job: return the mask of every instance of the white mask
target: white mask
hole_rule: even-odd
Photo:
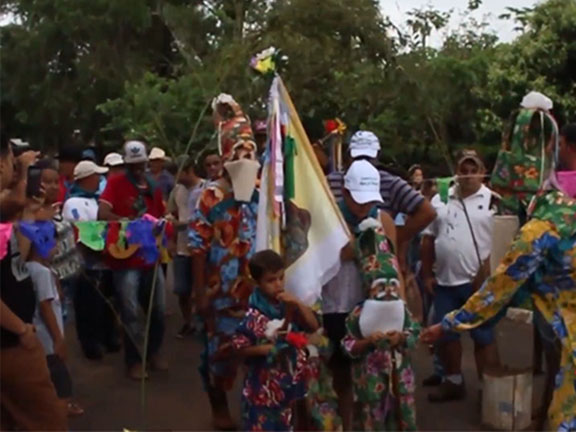
[[[224,163],[224,167],[227,171],[230,177],[233,187],[234,197],[237,201],[250,202],[255,188],[260,164],[258,161],[249,159],[241,159]]]

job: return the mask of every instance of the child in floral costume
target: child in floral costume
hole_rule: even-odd
[[[350,314],[347,320],[347,334],[342,342],[345,350],[355,361],[353,365],[353,374],[355,399],[354,426],[355,430],[416,430],[414,391],[414,376],[408,351],[418,342],[419,324],[412,319],[406,306],[403,332],[376,332],[370,335],[362,335],[360,328],[360,318],[365,302],[361,302]],[[364,282],[370,286],[370,299],[381,301],[389,301],[400,300],[399,289],[402,282],[397,261],[392,249],[393,223],[388,215],[381,213],[380,218],[387,221],[386,234],[379,220],[372,219],[379,227],[372,227],[360,233],[356,242],[358,254],[360,258]],[[365,243],[367,237],[369,243],[376,242],[373,253],[366,254]]]
[[[250,262],[250,271],[253,278],[258,284],[250,298],[248,311],[232,339],[232,345],[235,353],[246,359],[248,369],[242,393],[243,416],[242,430],[249,431],[263,430],[270,431],[286,431],[293,430],[293,406],[295,401],[305,397],[307,382],[306,352],[307,338],[303,333],[298,333],[296,329],[304,329],[308,332],[318,331],[319,325],[313,311],[284,290],[284,264],[282,258],[270,249],[256,253]]]
[[[350,246],[360,266],[363,281],[370,298],[363,301],[352,310],[346,321],[346,335],[341,342],[344,350],[354,361],[352,366],[354,387],[354,413],[353,418],[355,430],[416,430],[414,391],[414,376],[408,351],[418,340],[419,326],[411,317],[402,298],[402,279],[395,253],[396,232],[393,220],[383,211],[373,212],[374,203],[382,200],[379,191],[379,175],[376,169],[366,161],[355,161],[346,174],[343,195],[345,205],[358,221],[353,228],[355,239]],[[404,323],[401,331],[390,331],[386,333],[375,331],[371,334],[362,334],[360,318],[368,302],[382,302],[397,301],[404,310]]]

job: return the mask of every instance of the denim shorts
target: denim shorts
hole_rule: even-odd
[[[173,260],[174,278],[174,293],[178,295],[190,295],[192,291],[192,261],[190,256],[176,255]]]
[[[453,311],[461,308],[474,293],[472,283],[449,287],[439,285],[436,287],[433,301],[435,313],[435,322],[439,324],[445,315]],[[474,329],[470,330],[470,334],[475,343],[481,346],[485,346],[494,342],[494,329],[495,322],[491,320]],[[461,336],[456,332],[445,332],[441,340],[443,342],[449,342],[458,340]]]

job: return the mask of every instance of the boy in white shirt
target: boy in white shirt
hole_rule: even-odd
[[[34,260],[26,264],[33,283],[37,304],[33,320],[37,335],[44,349],[52,381],[59,398],[67,402],[68,417],[82,415],[84,411],[81,406],[72,401],[72,384],[70,375],[66,364],[67,354],[63,323],[62,304],[58,289],[55,275],[49,267],[42,262]]]

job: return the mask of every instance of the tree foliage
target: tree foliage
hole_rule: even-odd
[[[511,43],[500,43],[484,22],[478,22],[466,13],[459,28],[447,32],[446,28],[452,14],[428,8],[411,11],[401,27],[392,26],[378,0],[122,0],[12,0],[3,2],[1,12],[11,14],[13,23],[1,28],[2,56],[1,100],[3,125],[14,135],[27,138],[40,147],[55,147],[70,137],[73,130],[80,129],[85,139],[117,147],[123,138],[140,135],[174,153],[182,152],[192,136],[195,151],[209,144],[214,134],[208,107],[211,99],[220,92],[232,93],[254,119],[264,117],[269,81],[256,75],[247,67],[251,56],[272,44],[290,58],[281,72],[302,117],[318,120],[341,117],[352,131],[361,127],[371,128],[381,137],[385,158],[402,165],[425,159],[439,161],[459,147],[479,146],[492,155],[499,149],[502,127],[525,93],[531,90],[542,91],[554,100],[556,116],[562,121],[575,120],[576,20],[576,0],[548,0],[530,9],[508,9],[508,18],[515,20],[520,36]],[[431,33],[439,30],[445,33],[442,46],[434,48],[428,43]],[[481,0],[468,0],[468,11],[479,8]]]

